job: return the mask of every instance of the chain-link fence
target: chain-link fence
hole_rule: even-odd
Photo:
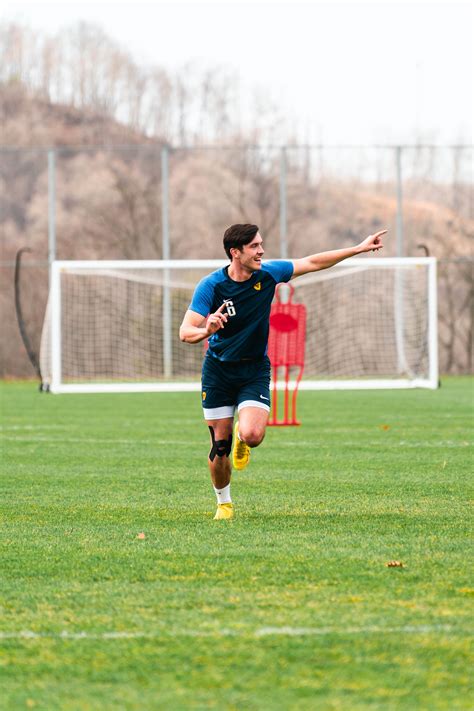
[[[48,290],[48,265],[54,258],[77,259],[217,258],[223,256],[221,239],[226,226],[235,222],[258,223],[265,243],[266,257],[297,257],[323,250],[349,246],[380,227],[389,230],[384,256],[418,256],[428,253],[439,258],[440,372],[469,372],[472,364],[472,318],[473,276],[470,246],[473,230],[472,146],[440,146],[360,147],[302,146],[275,147],[247,146],[175,148],[149,143],[145,145],[2,150],[0,171],[2,240],[0,293],[3,327],[1,372],[3,376],[26,376],[32,373],[16,325],[13,292],[13,270],[16,251],[23,246],[33,250],[23,258],[22,299],[25,322],[34,347],[38,346]]]

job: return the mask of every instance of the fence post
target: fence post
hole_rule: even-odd
[[[53,148],[48,151],[48,286],[51,287],[51,276],[52,264],[56,258],[56,152]]]
[[[403,214],[403,202],[402,179],[402,163],[401,159],[402,155],[402,146],[397,146],[395,150],[396,152],[396,167],[397,201],[396,224],[396,241],[397,257],[404,257],[404,237]]]
[[[287,237],[287,162],[286,147],[282,147],[280,155],[280,225],[280,258],[285,259],[288,257]]]
[[[395,292],[394,305],[395,311],[394,315],[396,348],[397,352],[397,370],[400,375],[406,374],[410,374],[410,368],[406,358],[405,345],[404,306],[404,285],[405,281],[404,276],[403,267],[397,267],[395,274],[394,287]],[[396,245],[397,257],[404,257],[403,213],[402,172],[402,147],[398,145],[395,149],[396,171],[396,185],[397,201],[396,224]]]
[[[165,378],[170,378],[172,374],[172,328],[171,305],[170,282],[170,274],[168,269],[163,269],[163,373]],[[162,260],[170,260],[169,210],[169,155],[168,146],[163,146],[161,153],[161,170],[162,192]]]

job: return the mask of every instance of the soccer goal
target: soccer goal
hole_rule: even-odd
[[[55,393],[181,391],[198,390],[204,344],[191,346],[179,340],[178,330],[198,280],[228,262],[219,260],[125,261],[57,261],[52,265],[51,286],[41,341],[40,365],[44,387]],[[438,384],[436,264],[435,258],[376,258],[349,259],[329,269],[305,275],[292,282],[295,288],[294,301],[305,305],[307,310],[306,339],[304,375],[299,389],[437,388]]]

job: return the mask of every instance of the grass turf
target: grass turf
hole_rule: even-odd
[[[1,567],[2,620],[0,633],[2,709],[287,709],[472,709],[469,685],[469,646],[473,590],[470,575],[469,517],[466,502],[471,471],[469,429],[472,413],[472,379],[446,379],[439,391],[300,393],[301,428],[270,428],[263,446],[253,452],[250,469],[234,475],[233,494],[237,515],[233,522],[213,522],[214,500],[207,473],[208,436],[196,394],[52,396],[38,393],[32,384],[2,384],[2,388]],[[404,568],[386,568],[386,561],[402,560]]]

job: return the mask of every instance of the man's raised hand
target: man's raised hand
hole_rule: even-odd
[[[387,232],[387,230],[383,230],[371,235],[370,235],[364,240],[360,243],[357,250],[361,253],[372,251],[377,251],[383,247],[382,238]]]
[[[228,319],[227,313],[223,313],[223,311],[226,307],[226,302],[224,302],[214,313],[209,315],[206,324],[206,328],[208,335],[212,335],[220,329],[224,327]]]

